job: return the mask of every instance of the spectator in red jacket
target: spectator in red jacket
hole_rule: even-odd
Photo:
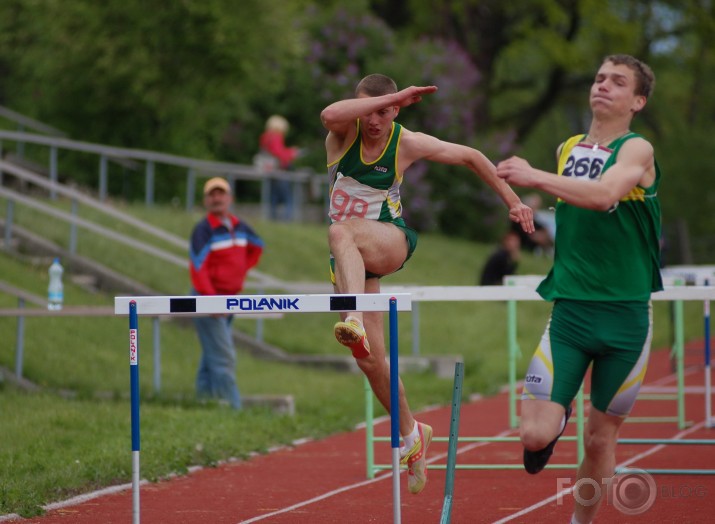
[[[191,236],[190,249],[190,273],[194,295],[236,295],[242,290],[246,273],[259,262],[264,243],[250,226],[232,214],[230,210],[233,199],[229,183],[223,178],[217,177],[208,180],[204,186],[204,205],[207,210],[207,216],[195,225]],[[232,315],[197,316],[194,320],[202,350],[196,381],[197,395],[201,398],[216,398],[227,403],[235,409],[240,409],[241,401],[236,379],[236,354],[231,329]]]
[[[257,158],[263,170],[267,173],[277,170],[291,170],[293,162],[300,154],[300,149],[294,146],[289,148],[285,143],[285,137],[289,129],[289,123],[283,116],[273,115],[267,120],[264,131],[261,135],[259,141],[260,152]],[[271,178],[269,182],[270,192],[271,219],[275,220],[279,219],[288,220],[293,218],[294,209],[293,194],[293,183],[289,180]],[[283,212],[279,213],[281,205],[283,205]]]

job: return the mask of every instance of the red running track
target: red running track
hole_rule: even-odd
[[[141,485],[141,522],[153,524],[232,524],[258,522],[271,524],[320,523],[393,523],[392,477],[389,470],[368,481],[366,477],[364,429],[316,441],[312,441],[240,462],[230,463],[161,482]],[[575,480],[575,469],[547,469],[535,477],[519,470],[456,470],[451,523],[462,524],[505,522],[544,523],[568,522],[573,509],[573,495],[567,492],[558,497],[559,490],[570,488]],[[652,506],[641,514],[629,515],[620,510],[644,509],[646,502],[630,503],[630,487],[617,486],[614,498],[601,507],[597,520],[634,523],[713,523],[715,507],[715,475],[653,475],[651,484],[644,484],[646,477],[636,477],[652,500]],[[673,423],[624,424],[621,438],[684,438],[715,439],[715,429],[704,428],[703,366],[697,346],[687,351],[686,386],[686,418],[691,424],[683,431]],[[132,522],[132,491],[126,490],[56,507],[40,518],[9,520],[24,524],[126,524]],[[620,445],[617,452],[618,465],[649,469],[715,469],[715,454],[711,446]],[[517,435],[508,428],[508,398],[505,393],[461,405],[460,436]],[[401,514],[403,523],[438,523],[441,517],[446,474],[443,469],[429,470],[429,481],[422,494],[414,496],[407,491],[405,475],[401,479]],[[521,463],[521,449],[518,443],[460,443],[457,464]],[[644,390],[672,390],[676,385],[667,350],[653,353]],[[638,400],[633,416],[677,415],[675,401]],[[436,436],[448,436],[450,412],[449,406],[421,412],[419,419],[434,426]],[[564,441],[558,445],[551,463],[576,463],[576,443]],[[428,463],[446,464],[447,443],[434,442],[429,451]],[[390,464],[389,442],[377,444],[376,461]],[[376,434],[389,435],[389,420],[377,423]],[[565,435],[575,435],[575,425],[570,423]]]

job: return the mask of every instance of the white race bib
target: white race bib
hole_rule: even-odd
[[[587,179],[596,181],[600,179],[604,165],[611,156],[612,151],[608,149],[599,147],[594,150],[592,146],[584,144],[577,144],[571,151],[562,171],[561,175]]]
[[[361,183],[351,177],[347,177],[337,172],[337,178],[331,192],[329,217],[335,222],[353,218],[366,218],[375,220],[379,219],[382,207],[387,198],[388,191],[374,188]]]

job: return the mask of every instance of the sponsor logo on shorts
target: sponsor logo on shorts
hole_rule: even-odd
[[[533,374],[527,374],[525,378],[525,383],[530,384],[541,384],[543,380],[543,377],[539,375]]]
[[[300,298],[275,298],[265,297],[260,299],[252,298],[233,298],[227,299],[226,305],[226,309],[230,311],[238,310],[245,311],[282,311],[289,310],[300,311],[298,303]]]

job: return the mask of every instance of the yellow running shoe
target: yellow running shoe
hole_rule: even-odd
[[[355,359],[366,358],[370,353],[370,349],[369,344],[365,330],[361,322],[357,318],[348,316],[345,321],[337,322],[334,327],[334,333],[337,340],[343,345],[351,349],[353,355]]]
[[[404,450],[401,457],[401,464],[408,466],[408,489],[413,494],[418,494],[423,490],[427,482],[426,459],[426,451],[431,442],[433,430],[431,426],[422,423],[418,423],[418,428],[419,436],[409,450]]]

